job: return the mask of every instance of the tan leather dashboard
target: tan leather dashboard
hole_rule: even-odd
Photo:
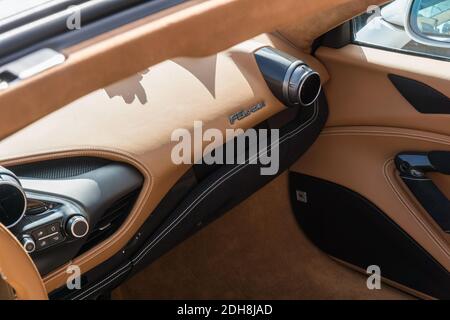
[[[393,159],[396,154],[405,150],[427,151],[432,150],[450,150],[450,139],[446,136],[406,129],[368,126],[355,126],[351,127],[338,127],[325,129],[319,138],[311,148],[290,170],[317,177],[339,184],[357,192],[375,204],[446,268],[450,271],[450,239],[415,200],[413,196],[399,178]]]
[[[32,162],[40,160],[83,155],[98,156],[130,163],[139,169],[145,177],[142,193],[129,218],[115,235],[72,262],[79,265],[84,272],[104,261],[125,246],[167,192],[188,169],[186,165],[175,166],[170,157],[173,144],[170,139],[172,131],[179,128],[192,130],[195,120],[203,120],[205,129],[212,127],[224,130],[232,127],[227,116],[263,101],[268,106],[237,123],[233,127],[246,128],[254,126],[285,108],[270,92],[259,70],[253,55],[254,51],[266,45],[271,45],[296,56],[314,67],[321,75],[324,82],[328,79],[328,74],[322,65],[313,57],[300,52],[273,36],[263,35],[255,39],[245,42],[222,53],[204,58],[180,58],[166,61],[123,81],[92,93],[47,116],[0,142],[1,165],[8,165]],[[65,266],[49,275],[44,279],[49,292],[66,282]]]
[[[260,34],[295,25],[300,26],[302,43],[307,50],[314,39],[329,30],[332,26],[337,25],[350,18],[352,13],[356,14],[365,11],[369,4],[380,4],[386,0],[217,0],[192,0],[85,42],[66,50],[67,59],[65,63],[1,92],[0,97],[2,112],[0,131],[0,139],[9,135],[44,116],[93,91],[130,76],[150,66],[170,58],[184,56],[205,56],[215,53]],[[317,17],[316,23],[311,24],[311,17]]]
[[[65,63],[1,92],[0,99],[2,109],[0,135],[0,161],[2,166],[70,156],[91,155],[127,162],[139,169],[145,177],[143,191],[130,217],[116,235],[74,261],[85,272],[112,255],[126,243],[178,178],[188,169],[184,166],[173,167],[168,156],[171,150],[170,135],[174,128],[191,128],[194,120],[204,120],[205,127],[228,128],[227,116],[262,100],[268,105],[263,110],[238,123],[239,127],[248,128],[283,109],[280,103],[271,95],[258,70],[250,52],[264,45],[271,44],[308,62],[320,72],[323,81],[327,81],[328,75],[324,67],[309,55],[301,52],[308,51],[313,40],[330,29],[366,9],[369,4],[383,3],[383,0],[192,0],[68,49],[64,52],[67,58]],[[167,59],[183,56],[198,57],[212,54],[262,33],[278,29],[284,40],[266,36],[243,43],[220,54],[200,59],[182,58],[166,61],[136,75],[140,71]],[[66,272],[63,267],[44,278],[48,292],[65,283]],[[302,49],[291,47],[287,42],[294,43]],[[128,77],[119,84],[112,83]],[[106,90],[98,89],[110,85]]]

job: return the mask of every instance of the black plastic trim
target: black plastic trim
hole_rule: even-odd
[[[398,154],[395,159],[396,166],[400,173],[401,178],[422,206],[441,228],[445,232],[450,233],[450,202],[444,194],[439,189],[431,179],[427,178],[426,173],[431,172],[437,172],[445,174],[450,174],[450,152],[440,151],[433,151],[428,153],[424,152],[406,152]]]
[[[371,48],[385,51],[390,52],[398,53],[412,56],[431,59],[435,60],[444,61],[448,62],[450,59],[442,56],[435,55],[423,53],[416,51],[404,49],[397,49],[379,45],[376,45],[364,42],[356,41],[358,40],[353,39],[352,44],[354,44],[358,46]]]
[[[105,159],[93,157],[70,157],[72,158],[56,159],[42,161],[35,163],[31,163],[12,166],[9,166],[8,169],[14,172],[17,176],[21,178],[44,179],[56,180],[59,179],[66,179],[90,172],[112,163],[112,161]]]
[[[338,49],[344,47],[352,42],[352,25],[351,21],[348,21],[343,24],[335,28],[328,32],[320,38],[320,43],[319,41],[320,46],[323,46],[331,48]]]
[[[426,211],[440,227],[445,232],[450,233],[450,202],[442,191],[436,186],[432,180],[425,177],[423,178],[417,178],[401,175],[402,179],[414,196]]]
[[[88,236],[78,239],[73,239],[35,253],[31,256],[41,274],[45,275],[79,255],[85,248],[86,244],[93,246],[105,239],[100,233],[94,240],[91,236],[105,219],[105,215],[115,209],[120,201],[129,197],[125,208],[118,208],[119,212],[114,216],[119,220],[111,220],[111,228],[118,228],[131,211],[144,180],[140,172],[135,168],[127,164],[100,159],[86,157],[88,158],[61,159],[26,165],[26,172],[33,176],[32,167],[35,166],[39,176],[43,175],[52,177],[56,179],[24,178],[20,179],[28,198],[51,202],[58,204],[55,208],[40,214],[25,216],[11,231],[19,238],[37,226],[43,226],[60,218],[64,220],[69,217],[80,213],[89,221],[90,229]],[[51,164],[58,164],[53,173]],[[74,166],[64,169],[64,163]],[[105,229],[105,235],[113,230]],[[60,174],[67,177],[62,179]]]

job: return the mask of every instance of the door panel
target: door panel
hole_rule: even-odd
[[[378,49],[353,45],[349,45],[341,49],[334,49],[322,47],[317,50],[316,55],[325,66],[331,75],[331,79],[325,90],[330,103],[330,114],[327,127],[344,126],[362,126],[360,125],[395,127],[421,130],[450,135],[450,115],[429,114],[425,115],[417,111],[400,93],[387,76],[393,74],[415,80],[430,86],[448,97],[450,96],[450,65],[447,61],[425,58]]]
[[[425,114],[450,114],[450,99],[446,95],[431,87],[421,82],[397,75],[390,74],[388,77],[397,89],[408,102],[418,111]]]
[[[394,279],[397,285],[407,288],[411,288],[416,292],[421,292],[429,297],[446,299],[450,297],[448,289],[450,282],[447,271],[413,240],[406,233],[399,231],[399,227],[372,203],[351,190],[330,182],[309,176],[291,172],[290,177],[291,202],[299,223],[312,241],[319,247],[328,254],[357,267],[362,271],[367,270],[369,266],[378,266],[384,279]],[[307,201],[298,201],[297,196],[299,190],[307,193]]]
[[[375,204],[437,259],[442,264],[448,269],[450,265],[449,254],[449,235],[444,233],[414,200],[414,198],[398,176],[394,162],[395,155],[403,150],[450,150],[450,140],[445,136],[403,129],[372,127],[340,127],[325,129],[310,151],[291,168],[294,172],[299,172],[333,182],[346,187],[360,194]],[[330,163],[329,159],[333,159]]]
[[[328,181],[344,187],[364,198],[377,207],[404,232],[429,254],[431,258],[444,268],[444,275],[450,271],[450,235],[443,230],[417,200],[401,178],[395,164],[395,158],[399,153],[410,152],[450,151],[450,116],[446,114],[424,114],[415,109],[389,79],[389,75],[394,74],[418,81],[438,91],[448,99],[450,95],[450,63],[443,61],[390,52],[385,50],[349,45],[341,49],[321,48],[317,51],[317,56],[330,72],[330,79],[324,89],[329,100],[330,114],[326,127],[315,144],[291,169],[292,171]],[[449,198],[450,178],[441,173],[427,174]],[[449,292],[444,290],[437,294],[441,297],[449,297]],[[422,270],[421,276],[425,281],[427,274]],[[377,250],[376,246],[369,246],[368,250]],[[398,279],[387,278],[405,285]],[[351,228],[360,228],[356,222]],[[355,245],[358,241],[358,237],[354,237]],[[320,235],[328,240],[327,234]],[[380,242],[384,235],[379,234]],[[330,235],[334,241],[340,241]],[[404,272],[413,271],[407,268]]]

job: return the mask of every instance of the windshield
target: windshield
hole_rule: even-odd
[[[53,0],[0,0],[0,20],[7,18],[32,8],[43,4],[49,2],[56,2]]]

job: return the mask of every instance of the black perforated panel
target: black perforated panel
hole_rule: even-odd
[[[74,157],[76,158],[71,158],[51,160],[29,164],[8,167],[8,169],[12,170],[17,176],[25,178],[46,179],[56,180],[59,179],[65,179],[78,176],[97,169],[111,163],[111,161],[104,159],[89,157]]]

